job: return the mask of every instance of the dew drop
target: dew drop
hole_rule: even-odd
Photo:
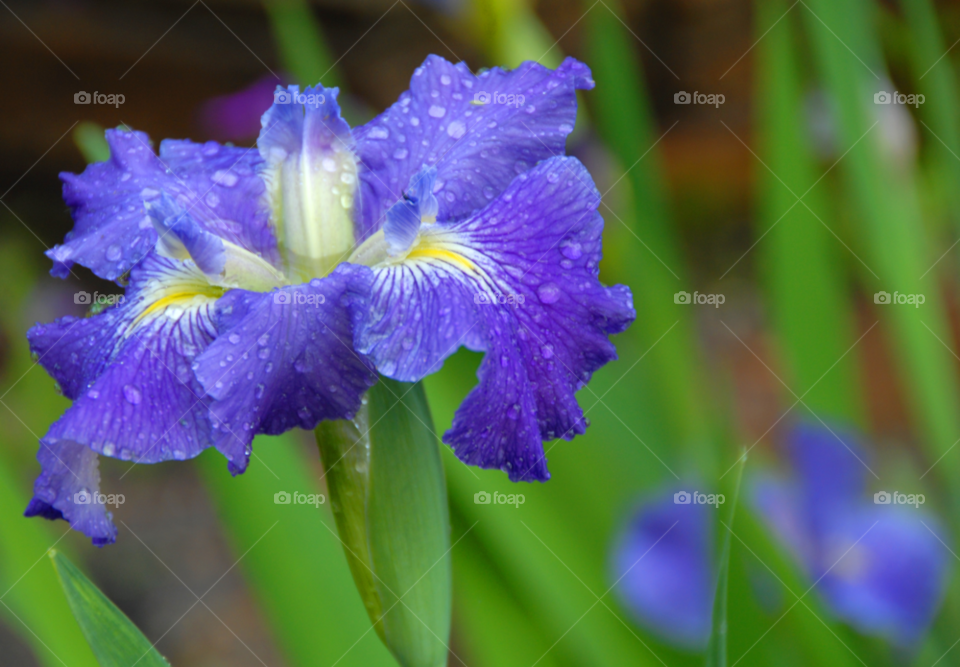
[[[449,85],[451,82],[451,78],[447,75],[445,74],[441,76],[440,80],[443,85]]]
[[[540,301],[545,304],[552,304],[558,301],[560,297],[560,288],[555,283],[550,282],[540,285],[537,289],[537,294]]]
[[[582,255],[582,247],[580,243],[573,241],[562,244],[561,249],[562,254],[569,259],[574,260],[579,259]]]
[[[398,148],[393,154],[393,158],[398,160],[402,160],[406,158],[408,154],[408,150],[404,148]]]
[[[442,118],[446,113],[446,108],[435,105],[431,105],[428,111],[428,115],[434,118]]]
[[[455,139],[458,139],[464,135],[466,131],[466,128],[463,122],[459,121],[452,121],[447,127],[446,131],[449,136]]]
[[[270,355],[270,350],[267,348],[262,348],[258,353],[258,358],[262,360],[263,360],[267,359]]]
[[[119,260],[122,254],[121,248],[117,245],[110,245],[107,250],[105,254],[107,261],[115,261]]]
[[[132,385],[128,384],[123,387],[123,393],[126,400],[133,405],[138,405],[141,401],[142,398],[140,390]]]
[[[237,184],[238,179],[237,175],[227,170],[219,170],[215,172],[211,178],[214,182],[225,187],[232,187]]]
[[[240,341],[240,337],[239,335],[235,333],[231,333],[228,337],[228,341],[232,344],[238,344]]]
[[[551,359],[554,355],[554,351],[553,346],[548,344],[541,347],[541,354],[544,359]]]
[[[387,128],[378,126],[371,129],[368,135],[370,139],[387,139],[389,136],[389,131]]]

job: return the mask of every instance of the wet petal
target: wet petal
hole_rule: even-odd
[[[444,438],[467,463],[506,470],[512,480],[548,479],[541,441],[583,433],[586,425],[574,395],[598,368],[616,357],[609,335],[623,331],[635,317],[627,287],[606,288],[598,281],[602,220],[597,211],[599,196],[586,169],[574,158],[552,158],[517,178],[500,198],[476,216],[459,223],[422,225],[418,239],[406,255],[374,266],[375,280],[370,309],[357,333],[358,349],[372,358],[382,374],[411,383],[439,369],[445,359],[461,345],[487,352],[478,372],[480,382],[463,403]]]
[[[487,205],[519,174],[540,161],[564,153],[566,136],[572,131],[576,118],[576,90],[593,88],[589,67],[569,57],[554,71],[533,62],[526,62],[510,72],[495,67],[476,76],[463,63],[454,64],[432,54],[412,76],[409,90],[384,113],[354,131],[361,168],[362,209],[358,213],[358,239],[368,237],[383,225],[385,212],[399,199],[413,176],[425,165],[436,165],[438,178],[434,189],[439,205],[438,220],[456,221]]]
[[[217,308],[218,339],[197,361],[195,372],[207,393],[215,400],[211,406],[215,445],[229,460],[232,473],[244,471],[250,459],[252,438],[259,433],[278,434],[295,427],[313,429],[322,420],[351,418],[359,407],[362,394],[377,381],[372,365],[352,351],[354,321],[360,301],[369,291],[370,271],[364,267],[344,264],[328,277],[266,293],[233,290],[222,297]]]

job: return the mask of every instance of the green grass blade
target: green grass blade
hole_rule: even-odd
[[[735,481],[732,485],[731,501],[726,524],[730,529],[723,532],[718,568],[717,586],[715,591],[711,635],[705,662],[707,667],[727,667],[728,621],[728,604],[730,573],[731,532],[734,522],[742,482],[743,472],[747,459],[745,450],[740,459]]]
[[[846,284],[842,270],[846,251],[826,226],[838,226],[824,194],[829,184],[817,181],[826,167],[819,169],[812,153],[798,64],[792,16],[781,21],[789,6],[786,0],[757,0],[756,5],[758,34],[774,28],[757,44],[758,108],[761,163],[754,161],[759,183],[758,250],[763,258],[765,286],[786,372],[785,381],[817,416],[859,422],[863,409],[858,383],[857,353],[846,354],[856,339],[850,287]],[[783,397],[790,405],[796,398],[787,392]],[[804,194],[801,204],[796,198]],[[805,413],[808,407],[798,406]]]
[[[960,435],[960,398],[945,311],[945,305],[935,280],[928,273],[939,253],[932,252],[919,203],[914,165],[891,154],[887,130],[878,120],[873,94],[881,85],[877,78],[883,73],[874,23],[873,6],[859,0],[810,0],[810,10],[803,13],[818,68],[836,105],[838,133],[844,151],[852,147],[837,167],[844,177],[854,207],[864,252],[866,291],[925,295],[925,304],[920,308],[897,305],[878,306],[876,315],[891,328],[895,344],[892,349],[905,385],[910,408],[928,458],[932,462],[944,457],[932,474],[954,477],[960,475],[960,458],[945,456]],[[960,507],[960,495],[953,493],[954,507]]]
[[[618,3],[611,2],[594,6],[584,19],[586,56],[597,87],[585,95],[590,102],[597,129],[625,172],[623,183],[630,187],[633,206],[629,229],[623,229],[626,224],[610,207],[600,206],[610,235],[624,230],[628,233],[618,235],[624,244],[622,267],[614,276],[630,285],[639,317],[630,330],[650,356],[644,361],[654,368],[651,378],[662,394],[658,404],[673,442],[677,444],[674,459],[690,463],[705,478],[711,478],[716,464],[711,425],[704,408],[703,391],[704,383],[697,370],[698,348],[689,309],[674,303],[673,294],[683,289],[691,291],[676,235],[672,226],[656,146],[662,134],[656,127],[645,92],[636,41],[617,17]]]
[[[71,609],[93,651],[102,667],[130,667],[135,664],[147,667],[170,667],[168,663],[124,613],[117,608],[87,577],[60,552],[51,550],[49,555]]]
[[[302,86],[311,86],[321,82],[328,87],[341,85],[341,79],[335,67],[335,62],[325,42],[319,25],[314,16],[311,8],[306,0],[264,0],[264,4],[276,42],[280,50],[281,59],[286,70],[290,72]]]

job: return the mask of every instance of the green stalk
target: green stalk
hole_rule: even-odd
[[[365,402],[354,421],[323,422],[316,430],[317,441],[325,466],[331,504],[354,579],[376,631],[403,667],[437,667],[447,662],[451,609],[450,532],[445,480],[431,415],[422,384],[406,385],[383,377],[366,395]]]

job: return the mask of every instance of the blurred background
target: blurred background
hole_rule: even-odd
[[[22,518],[37,473],[37,440],[69,404],[30,356],[24,333],[35,323],[86,310],[73,302],[76,291],[119,293],[78,266],[79,279],[54,280],[44,253],[72,228],[57,175],[108,157],[101,130],[122,125],[164,137],[253,145],[277,84],[338,84],[350,124],[364,123],[396,100],[419,63],[431,52],[477,69],[536,60],[552,68],[571,55],[591,66],[597,86],[580,94],[581,111],[567,150],[587,164],[602,194],[605,237],[601,279],[632,287],[638,318],[616,341],[621,359],[602,369],[579,395],[592,427],[576,440],[545,443],[553,478],[547,484],[511,485],[502,472],[467,469],[443,445],[453,522],[454,612],[450,666],[695,665],[703,662],[718,580],[728,592],[725,620],[730,665],[960,665],[960,588],[954,537],[960,527],[960,299],[960,121],[957,76],[960,4],[927,0],[321,0],[169,0],[114,2],[1,0],[0,18],[0,299],[0,661],[5,665],[95,665],[44,554],[52,546],[67,552],[174,665],[391,665],[353,586],[329,507],[275,506],[276,491],[323,492],[323,470],[310,433],[257,440],[261,464],[232,480],[220,455],[209,451],[190,464],[129,465],[102,458],[102,491],[126,497],[113,514],[121,533],[116,544],[99,550],[61,523]],[[479,356],[462,351],[425,382],[438,434],[449,428],[455,408],[474,383]],[[521,507],[474,503],[481,491],[525,494]],[[723,505],[697,504],[697,494],[724,494]]]

